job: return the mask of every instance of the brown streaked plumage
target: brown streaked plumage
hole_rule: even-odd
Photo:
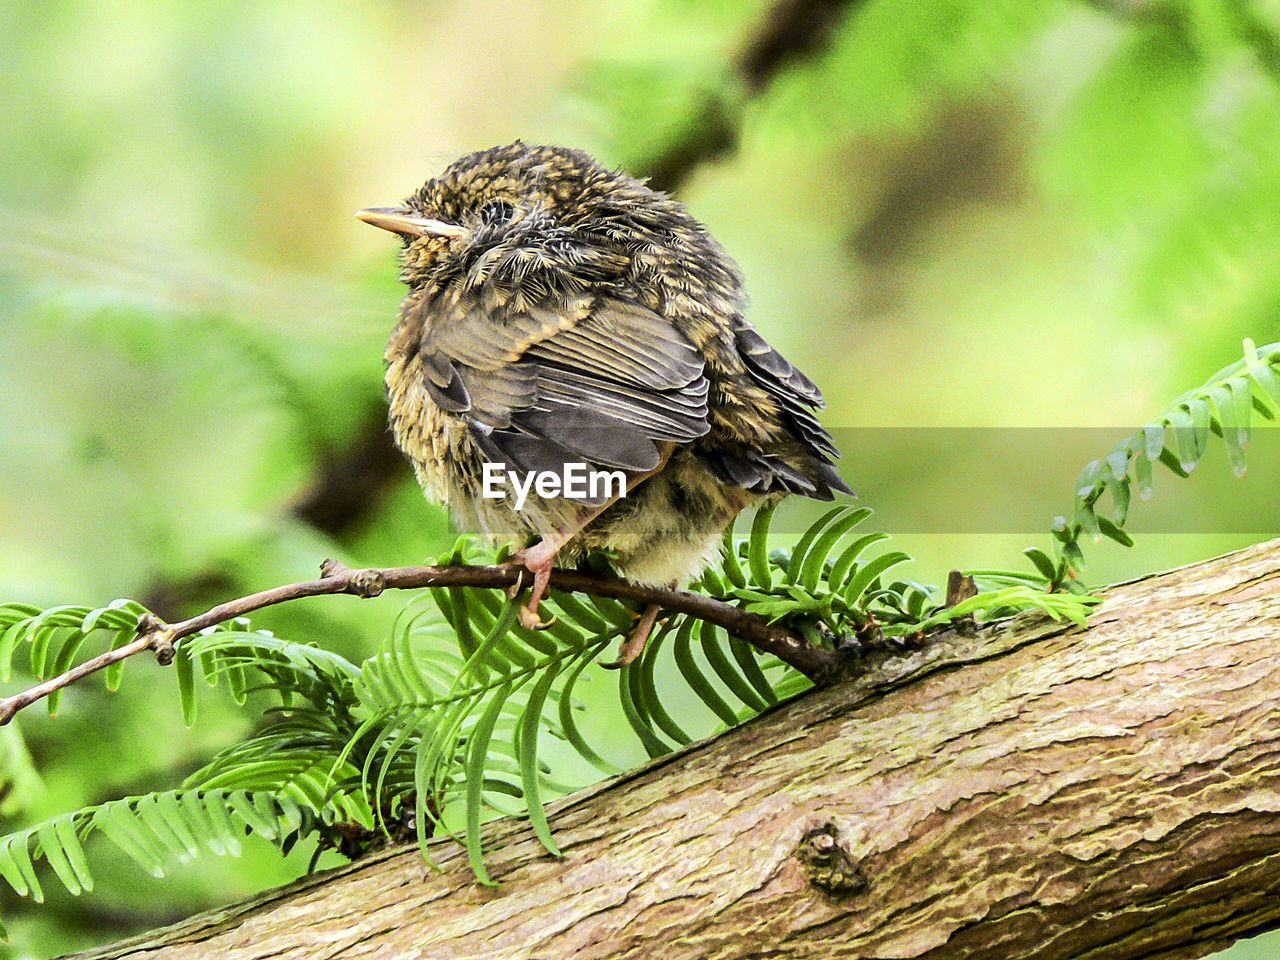
[[[405,244],[401,279],[410,287],[386,353],[391,424],[428,495],[447,506],[460,526],[522,546],[518,556],[535,575],[533,593],[521,619],[531,625],[553,561],[573,561],[587,551],[606,550],[621,574],[640,583],[679,584],[698,572],[714,551],[724,528],[743,508],[792,493],[830,500],[836,492],[850,492],[829,461],[836,449],[814,415],[823,400],[816,386],[766,343],[742,315],[741,277],[731,258],[681,204],[625,174],[603,168],[582,151],[518,143],[463,156],[396,208],[361,211],[360,218],[400,235]],[[615,501],[530,497],[518,512],[512,499],[483,499],[479,488],[485,459],[518,471],[556,471],[573,461],[629,475],[629,493]]]

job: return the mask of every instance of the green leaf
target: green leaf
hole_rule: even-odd
[[[1091,502],[1084,500],[1078,500],[1076,506],[1076,522],[1084,532],[1096,540],[1100,534],[1099,520]]]
[[[107,606],[95,609],[85,615],[77,629],[86,634],[98,629],[113,631],[123,629],[135,629],[140,615],[146,612],[140,605],[128,600],[118,599]]]
[[[20,620],[8,627],[0,638],[0,681],[10,682],[12,674],[12,661],[16,646],[20,639],[25,635],[28,622],[27,620]]]
[[[1102,478],[1107,468],[1102,460],[1095,460],[1088,463],[1081,472],[1076,482],[1076,495],[1078,499],[1087,499],[1095,496]]]
[[[195,725],[197,710],[194,679],[194,662],[186,644],[179,642],[174,651],[173,665],[177,681],[184,724],[189,729]]]
[[[521,716],[521,748],[519,754],[521,781],[526,801],[530,822],[535,834],[548,852],[555,856],[561,856],[560,851],[552,835],[541,799],[538,764],[538,744],[539,724],[543,707],[559,672],[560,663],[555,663],[543,670],[541,675],[531,691]]]
[[[620,602],[612,598],[597,596],[587,596],[590,604],[609,624],[613,633],[628,632],[634,624],[634,611]]]
[[[1247,368],[1246,375],[1257,389],[1250,392],[1253,406],[1261,415],[1271,420],[1280,419],[1280,377],[1270,366],[1263,364],[1254,364]]]
[[[42,853],[57,877],[71,894],[78,895],[85,890],[91,890],[93,884],[84,860],[83,850],[75,834],[70,815],[65,815],[54,820],[42,822],[37,829],[37,835]]]
[[[107,690],[114,692],[118,689],[122,680],[125,661],[121,660],[106,666],[104,673],[104,679]],[[109,649],[115,651],[132,641],[136,636],[136,627],[131,626],[122,628],[115,633]]]
[[[721,553],[721,565],[726,578],[734,587],[746,587],[747,579],[738,560],[737,550],[734,536],[735,518],[724,531]]]
[[[813,541],[812,547],[805,558],[799,573],[799,582],[806,590],[813,592],[817,590],[824,565],[838,542],[856,526],[871,515],[872,511],[866,507],[854,509],[845,507],[831,513],[844,512],[844,516],[834,523]],[[791,582],[796,582],[794,577]]]
[[[756,658],[755,648],[746,642],[730,636],[728,640],[730,652],[738,666],[742,675],[767,705],[774,705],[778,700],[772,685],[765,676]]]
[[[656,734],[649,717],[638,700],[634,682],[639,673],[634,662],[618,671],[618,681],[619,699],[625,718],[650,758],[663,756],[671,752],[671,748]]]
[[[1134,466],[1135,478],[1138,488],[1139,497],[1144,500],[1150,499],[1153,491],[1153,483],[1152,460],[1143,455],[1137,455],[1134,460]]]
[[[205,805],[196,791],[186,790],[178,794],[175,799],[181,815],[190,826],[191,830],[213,855],[224,855],[227,851],[219,826],[209,815]]]
[[[856,539],[849,547],[844,550],[834,563],[827,577],[828,583],[833,591],[842,592],[847,588],[846,579],[854,568],[859,557],[872,545],[890,539],[889,535],[884,533],[872,533]]]
[[[1111,451],[1105,459],[1105,464],[1109,472],[1109,476],[1112,481],[1119,482],[1123,481],[1127,478],[1130,453],[1123,445]]]
[[[21,842],[25,848],[28,834],[24,833],[20,835],[11,835],[0,840],[0,874],[18,896],[27,896],[31,889],[30,885],[14,857],[10,855],[9,847],[12,843]]]
[[[1099,528],[1100,534],[1126,547],[1132,547],[1134,542],[1131,537],[1116,524],[1108,518],[1104,516],[1097,516],[1097,520]]]
[[[147,872],[158,878],[165,876],[165,851],[156,841],[151,833],[141,827],[127,801],[121,800],[105,804],[93,813],[93,825],[107,836],[109,840]]]
[[[637,668],[638,685],[643,692],[647,710],[658,728],[678,744],[685,745],[693,740],[668,712],[658,691],[654,676],[655,667],[659,655],[672,631],[670,622],[660,628],[647,644]]]
[[[73,664],[78,653],[87,638],[85,634],[74,630],[66,637],[54,660],[51,675],[56,676],[60,675],[69,669]],[[55,715],[60,705],[62,690],[54,690],[47,699],[47,710],[50,715]]]
[[[247,679],[243,668],[234,664],[228,664],[225,671],[231,696],[237,704],[243,706],[246,701],[247,693]]]
[[[710,681],[697,664],[694,657],[691,640],[693,631],[699,622],[695,618],[687,617],[681,622],[673,644],[673,658],[685,682],[700,700],[727,726],[734,726],[738,722],[736,713],[714,688]]]
[[[42,608],[29,604],[12,601],[0,603],[0,626],[5,627],[19,622],[28,620],[42,612]]]
[[[459,646],[466,656],[470,656],[476,650],[476,642],[471,631],[470,619],[467,608],[467,592],[464,587],[447,587],[444,591],[437,590],[432,592],[439,598],[442,593],[448,597],[449,611],[446,615],[454,628]]]
[[[799,582],[801,578],[801,572],[811,547],[825,526],[845,512],[848,508],[843,506],[839,506],[829,510],[813,523],[804,531],[792,550],[786,571],[786,581],[793,584]]]
[[[1242,476],[1246,473],[1246,458],[1244,449],[1250,441],[1250,416],[1251,408],[1249,383],[1244,377],[1232,377],[1222,385],[1213,389],[1211,395],[1218,412],[1218,416],[1231,465],[1237,477]]]
[[[1052,581],[1056,579],[1056,563],[1046,554],[1037,548],[1027,548],[1022,551],[1036,568],[1047,580]]]
[[[1064,557],[1073,569],[1077,571],[1084,571],[1087,569],[1082,551],[1077,540],[1072,539],[1064,542],[1062,548]]]
[[[254,804],[246,791],[238,790],[227,794],[227,801],[232,811],[243,820],[252,831],[269,840],[276,840],[279,836],[276,816],[264,816]]]
[[[713,624],[703,621],[700,627],[700,635],[704,655],[717,676],[734,695],[755,714],[763,710],[769,705],[751,686],[742,675],[729,661],[719,641],[720,630]]]
[[[1153,462],[1160,460],[1162,452],[1165,448],[1165,423],[1151,423],[1143,427],[1141,432],[1144,444],[1144,452],[1147,460]]]
[[[505,681],[491,697],[470,736],[467,749],[465,769],[466,782],[465,813],[466,818],[465,837],[469,862],[476,877],[483,885],[497,886],[489,876],[484,863],[480,832],[485,764],[489,742],[496,722],[505,701],[511,690],[511,681]]]
[[[492,668],[507,672],[509,665],[495,657],[490,656],[505,638],[516,622],[519,609],[519,600],[508,600],[501,615],[484,639],[467,658],[454,686],[455,692],[465,682],[474,680],[483,683],[487,682]]]
[[[188,859],[193,860],[200,856],[200,845],[180,805],[175,791],[166,791],[152,795],[156,808],[168,828],[184,849]]]
[[[1124,526],[1131,504],[1131,497],[1130,482],[1127,477],[1120,481],[1108,484],[1108,488],[1112,495],[1114,508],[1113,516],[1114,522],[1117,526]]]
[[[1180,459],[1171,449],[1166,448],[1161,454],[1159,460],[1163,465],[1177,476],[1186,479],[1189,475],[1189,471],[1184,468]]]
[[[758,586],[767,589],[772,588],[772,575],[768,559],[768,540],[769,528],[776,504],[770,504],[759,509],[754,517],[748,547],[748,565],[753,582]]]
[[[390,663],[399,681],[400,689],[406,694],[405,699],[428,707],[435,702],[436,694],[428,676],[420,666],[418,660],[415,656],[408,630],[393,635],[387,645]]]
[[[863,565],[849,580],[844,586],[842,594],[845,601],[850,607],[857,606],[864,593],[880,576],[894,566],[910,560],[910,556],[900,551],[893,551],[877,557]]]
[[[0,847],[0,872],[19,895],[31,897],[35,902],[40,903],[44,900],[42,888],[38,881],[32,862],[28,845],[31,831],[24,831],[4,838]]]
[[[29,653],[30,668],[34,676],[39,679],[44,679],[46,674],[48,650],[55,628],[43,626],[34,628],[30,633],[31,643]]]
[[[558,698],[558,717],[561,729],[566,739],[580,755],[595,767],[608,775],[612,775],[623,772],[621,768],[604,759],[589,745],[579,729],[573,716],[574,702],[572,698],[572,692],[581,674],[608,640],[602,640],[595,645],[587,648],[579,655],[573,665],[567,672],[567,678]]]
[[[613,624],[598,613],[591,607],[582,603],[571,594],[551,591],[550,598],[562,615],[578,626],[584,633],[591,634],[613,632]]]
[[[1191,406],[1185,405],[1170,411],[1168,417],[1173,435],[1180,467],[1186,473],[1190,473],[1197,464],[1203,452],[1203,445],[1198,441],[1199,431],[1193,422]]]

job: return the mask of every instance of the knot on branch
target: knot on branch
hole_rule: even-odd
[[[328,579],[332,578],[344,581],[344,592],[351,593],[366,599],[376,597],[384,591],[386,585],[384,575],[377,569],[352,570],[340,561],[329,558],[322,562],[320,568],[322,577]]]
[[[805,834],[794,854],[805,867],[811,883],[832,893],[851,893],[860,891],[867,886],[868,881],[844,845],[840,843],[838,830],[834,823],[829,822],[810,830]]]
[[[167,623],[153,613],[147,612],[139,617],[137,628],[137,637],[146,639],[148,648],[154,651],[158,663],[163,666],[170,665],[174,658],[174,631]]]
[[[960,570],[952,569],[948,575],[945,604],[948,608],[954,607],[965,600],[978,595],[979,591],[973,576],[963,574]],[[973,614],[969,613],[956,617],[951,621],[953,629],[964,636],[973,637],[977,632],[977,624]]]

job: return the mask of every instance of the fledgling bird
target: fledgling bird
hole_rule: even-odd
[[[796,493],[823,500],[850,491],[830,462],[838,453],[813,412],[824,405],[819,389],[768,344],[743,316],[742,280],[736,264],[682,204],[620,171],[607,169],[580,150],[515,143],[463,156],[397,207],[362,210],[359,219],[398,234],[404,243],[401,278],[409,289],[385,355],[393,433],[429,496],[447,506],[460,529],[477,531],[517,545],[516,557],[534,577],[520,621],[533,628],[553,564],[570,564],[589,551],[605,551],[623,576],[642,584],[677,586],[702,570],[730,521],[745,508]],[[567,463],[627,474],[626,495],[610,497],[529,497],[519,510],[511,493],[497,500],[481,496],[486,460],[522,475],[532,471],[562,474]],[[651,606],[624,647],[620,661],[635,658],[658,613]]]

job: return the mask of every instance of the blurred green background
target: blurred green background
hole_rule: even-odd
[[[325,555],[356,565],[418,563],[452,542],[446,519],[424,502],[405,466],[385,453],[381,354],[399,300],[395,242],[351,217],[356,208],[395,202],[460,153],[517,138],[578,146],[678,194],[738,259],[747,277],[754,323],[827,391],[830,428],[884,427],[886,449],[842,431],[843,472],[918,561],[914,577],[938,584],[951,566],[1014,566],[1070,502],[1074,473],[1185,390],[1240,356],[1241,337],[1280,341],[1280,2],[1276,0],[861,0],[628,0],[205,2],[118,0],[92,5],[54,1],[0,6],[0,598],[47,605],[137,598],[172,620],[253,589],[310,576]],[[251,718],[212,693],[196,730],[183,728],[172,676],[139,661],[116,696],[92,682],[70,690],[58,719],[31,709],[0,740],[9,779],[0,802],[4,831],[97,800],[171,786],[249,728]],[[156,882],[100,846],[94,893],[39,905],[0,895],[12,956],[44,957],[120,938],[296,877],[309,851],[283,859],[264,844],[237,860],[210,859]],[[1100,584],[1212,555],[1277,533],[1280,444],[1260,431],[1250,478],[1237,482],[1218,456],[1184,483],[1156,482],[1164,519],[1143,533],[1145,504],[1134,506],[1137,548],[1095,547],[1089,577]],[[376,648],[405,597],[328,598],[263,613],[257,624],[359,658]],[[602,680],[598,730],[617,758],[641,760]],[[1015,499],[1038,523],[960,529],[946,517],[995,514]],[[1050,427],[1035,456],[1016,456],[1002,430],[929,431],[933,428]],[[1277,940],[1238,945],[1232,958],[1270,956]],[[813,512],[796,504],[792,530]]]

